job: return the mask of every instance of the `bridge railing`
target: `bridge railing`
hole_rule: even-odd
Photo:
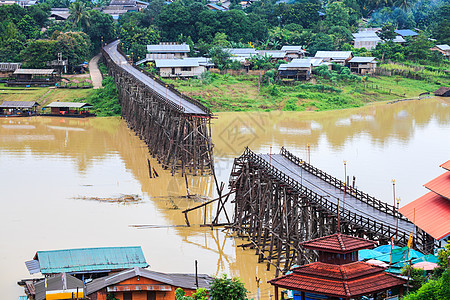
[[[329,214],[337,216],[338,214],[343,222],[347,222],[365,229],[366,230],[375,234],[379,234],[383,236],[387,239],[397,235],[397,243],[401,245],[406,245],[408,242],[410,232],[404,232],[385,224],[357,214],[341,207],[329,201],[324,197],[301,185],[295,180],[279,170],[251,150],[247,148],[242,156],[247,158],[260,167],[266,170],[279,181],[283,182],[288,185],[300,195],[306,197],[317,205],[328,212]]]
[[[140,72],[149,77],[157,83],[171,91],[173,93],[190,103],[195,105],[201,109],[206,113],[210,115],[212,114],[211,110],[199,101],[181,93],[170,85],[161,80],[156,76],[154,74],[150,73],[145,70],[140,68],[132,62],[130,62],[133,68]],[[121,45],[118,45],[117,49],[119,53],[123,56],[128,60],[128,59],[127,55],[123,52],[120,46]]]
[[[347,184],[345,186],[344,182],[315,167],[294,155],[283,147],[281,149],[281,154],[290,160],[297,165],[303,167],[304,170],[314,175],[337,188],[344,192],[344,191],[361,201],[373,207],[374,208],[392,216],[397,217],[397,212],[400,220],[410,221],[399,213],[395,207],[384,202],[358,189]]]
[[[149,89],[155,96],[159,101],[164,103],[172,109],[178,111],[184,114],[185,108],[177,104],[172,101],[167,100],[163,95],[161,95],[152,89]],[[111,63],[112,63],[122,72],[128,73],[125,69],[117,65],[112,59],[107,52],[102,49],[102,53],[107,60]],[[123,52],[119,49],[118,50],[120,54],[125,56],[126,57]],[[137,81],[141,81],[142,84],[146,86],[140,79],[135,77]]]

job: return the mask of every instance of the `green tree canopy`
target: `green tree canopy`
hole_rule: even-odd
[[[243,283],[237,278],[227,278],[226,273],[220,278],[214,278],[210,288],[209,296],[211,300],[231,300],[229,299],[238,300],[243,300],[247,299],[247,294],[248,292],[245,287]]]

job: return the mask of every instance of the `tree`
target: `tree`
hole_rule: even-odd
[[[429,49],[434,45],[422,31],[419,35],[409,41],[407,47],[407,52],[406,52],[409,59],[416,60],[424,60],[431,56],[431,52]]]
[[[43,3],[41,4],[33,5],[29,7],[28,8],[28,14],[32,17],[39,27],[44,27],[48,22],[48,18],[50,15],[51,6],[47,3]]]
[[[313,38],[311,43],[307,49],[309,51],[310,55],[315,55],[316,52],[322,50],[329,51],[334,50],[333,40],[332,39],[329,35],[322,33],[317,33]]]
[[[34,19],[28,15],[25,15],[17,24],[18,29],[25,35],[27,39],[34,39],[37,35],[39,32],[39,27],[36,23]]]
[[[74,28],[78,28],[78,29],[83,27],[85,28],[90,26],[90,14],[89,9],[84,3],[79,0],[76,1],[70,4],[69,11],[70,14],[67,20],[72,22]]]
[[[332,37],[334,44],[335,48],[339,49],[340,47],[346,43],[350,43],[353,39],[353,37],[351,31],[345,27],[341,26],[332,26],[328,32],[328,34]]]
[[[433,300],[450,299],[450,269],[446,269],[440,278],[436,280],[431,280],[423,285],[422,284],[421,288],[414,293],[410,294],[403,298],[403,300]]]
[[[68,59],[70,66],[74,66],[82,63],[88,59],[91,53],[91,43],[90,39],[88,35],[82,32],[67,32],[63,33],[59,32],[55,32],[52,36],[52,39],[56,41],[56,45],[54,49],[56,53],[62,53],[62,57],[65,59]],[[53,60],[57,57],[55,56],[48,60]]]
[[[93,49],[99,49],[100,47],[101,41],[106,42],[110,41],[116,36],[114,22],[113,18],[109,15],[101,12],[97,10],[92,10],[89,12],[90,16],[90,26],[84,29],[84,33],[88,34],[93,44]]]
[[[146,49],[146,45],[157,44],[160,40],[160,33],[158,29],[154,25],[147,27],[136,26],[131,23],[127,23],[122,26],[119,32],[119,36],[121,40],[122,49],[130,55],[133,53],[133,59],[136,61],[145,57],[147,52]]]
[[[214,46],[210,49],[209,54],[209,56],[214,64],[221,70],[225,69],[226,68],[229,61],[230,53],[225,51],[224,49],[219,46]]]
[[[227,36],[225,33],[217,32],[215,35],[213,40],[212,43],[214,45],[222,47],[228,47],[229,45],[229,41],[227,40]]]
[[[36,40],[34,41],[29,41],[25,49],[21,51],[20,56],[24,67],[39,68],[46,68],[46,62],[56,59],[57,56],[56,47],[57,42],[53,40]]]
[[[327,6],[326,11],[326,17],[325,21],[326,25],[330,28],[333,26],[338,26],[349,27],[349,10],[347,6],[342,2],[338,1],[334,2],[333,2]]]
[[[247,294],[248,292],[245,287],[243,283],[237,278],[227,278],[227,274],[223,274],[222,278],[214,278],[210,288],[209,296],[211,300],[231,300],[229,299],[238,300],[242,300],[247,299]]]
[[[208,300],[207,290],[203,288],[200,288],[196,290],[196,292],[191,295],[193,296],[185,296],[185,292],[180,288],[177,288],[175,292],[175,300]]]

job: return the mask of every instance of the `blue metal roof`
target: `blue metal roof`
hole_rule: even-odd
[[[42,274],[51,274],[65,272],[69,273],[74,272],[89,272],[103,270],[109,270],[124,269],[136,267],[140,267],[145,268],[149,266],[146,261],[144,255],[140,246],[133,246],[131,247],[113,247],[91,248],[71,249],[47,251],[37,251],[35,258],[39,261],[40,269]]]
[[[395,30],[396,33],[404,37],[407,36],[417,36],[418,34],[418,33],[412,30],[408,29],[405,29],[401,30]]]

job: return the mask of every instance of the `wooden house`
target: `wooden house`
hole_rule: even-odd
[[[37,107],[40,105],[36,102],[32,101],[31,102],[25,101],[4,101],[0,106],[0,116],[4,116],[8,117],[13,116],[26,116],[37,115]]]
[[[281,64],[278,69],[278,76],[279,78],[299,80],[309,80],[312,72],[312,62],[308,60],[303,60],[305,61],[299,60],[301,61],[293,61],[289,63],[285,64]]]
[[[370,50],[374,49],[377,45],[378,43],[382,42],[381,38],[378,37],[377,32],[381,30],[381,28],[363,28],[365,29],[360,29],[360,31],[352,34],[353,36],[353,46],[358,49],[363,48]],[[398,35],[394,38],[393,42],[396,43],[405,43],[406,41],[402,36]]]
[[[56,21],[63,21],[67,20],[70,14],[68,8],[51,8],[50,17],[54,19]]]
[[[186,44],[165,43],[161,43],[158,45],[147,45],[147,52],[148,52],[147,56],[150,60],[163,59],[182,58],[187,57],[190,51],[190,47]]]
[[[32,260],[25,262],[27,268],[30,274],[40,273],[46,276],[62,273],[76,274],[76,277],[94,278],[108,275],[112,272],[119,271],[134,267],[149,267],[140,246],[128,247],[107,247],[91,248],[69,249],[46,251],[38,251]]]
[[[296,59],[303,58],[305,53],[305,50],[303,50],[302,46],[294,45],[290,45],[292,46],[287,45],[282,47],[281,51],[285,52],[285,57],[287,61],[291,61],[292,59]]]
[[[431,48],[430,49],[430,50],[435,51],[437,51],[443,55],[446,59],[450,59],[450,46],[446,44],[442,45],[437,45]]]
[[[47,86],[56,84],[59,80],[59,76],[54,69],[17,69],[12,73],[12,78],[7,81],[7,86]]]
[[[88,110],[94,107],[89,103],[67,102],[53,102],[44,107],[50,109],[50,111],[42,115],[47,116],[53,116],[76,117],[83,118],[85,117],[96,116]]]
[[[353,55],[351,51],[317,51],[315,58],[320,58],[324,60],[325,62],[329,62],[338,64],[346,66],[348,63],[353,57]]]
[[[436,96],[445,97],[450,97],[450,88],[448,87],[440,87],[439,89],[434,92],[434,93]]]
[[[300,266],[292,269],[290,274],[273,279],[268,282],[275,287],[275,300],[279,300],[279,290],[280,288],[294,291],[294,300],[305,300],[308,294],[308,299],[359,299],[363,296],[370,296],[376,299],[377,294],[384,293],[388,290],[399,288],[401,293],[406,280],[400,278],[385,272],[385,268],[358,261],[358,250],[374,248],[376,242],[337,233],[332,235],[315,239],[301,243],[300,244],[303,248],[316,251],[318,254],[318,261],[310,264]]]
[[[206,65],[201,65],[199,61],[194,59],[156,59],[155,62],[156,68],[160,76],[164,78],[177,77],[181,78],[185,78],[199,76],[206,71]]]
[[[86,295],[92,300],[106,300],[108,294],[112,294],[116,299],[123,300],[158,300],[175,299],[175,289],[182,288],[187,295],[191,295],[195,292],[197,288],[204,288],[208,289],[213,279],[205,274],[172,274],[156,272],[135,267],[121,272],[112,274],[108,276],[96,279],[86,285]]]
[[[352,72],[363,75],[367,74],[371,74],[375,72],[377,64],[377,61],[375,57],[354,57],[349,61],[351,73]]]
[[[14,63],[0,62],[0,78],[7,78],[11,76],[15,71],[15,70],[20,69],[21,65],[20,63]]]

